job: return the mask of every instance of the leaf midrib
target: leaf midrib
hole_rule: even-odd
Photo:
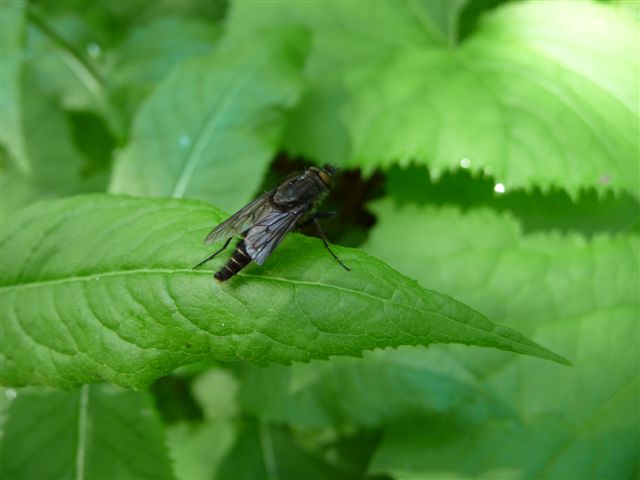
[[[239,276],[298,285],[309,285],[346,292],[356,295],[373,299],[395,307],[415,312],[421,315],[427,314],[439,317],[447,321],[461,325],[473,331],[491,335],[510,342],[514,345],[518,345],[528,348],[536,348],[522,342],[499,335],[495,331],[483,329],[447,316],[433,310],[423,310],[407,304],[397,303],[389,299],[372,295],[363,291],[338,286],[324,283],[294,280],[263,275],[240,273]],[[142,274],[167,274],[186,273],[194,275],[211,275],[212,271],[195,271],[191,269],[158,269],[138,269],[97,273],[84,276],[75,276],[58,279],[27,283],[19,285],[0,286],[0,291],[12,289],[17,290],[76,282],[84,282],[103,277],[109,277]],[[548,360],[554,357],[562,359],[563,357],[546,351]],[[542,347],[537,347],[542,349],[539,356],[546,350]]]
[[[166,268],[148,268],[144,269],[137,269],[113,271],[102,272],[85,275],[78,275],[67,277],[48,280],[36,281],[19,284],[6,285],[0,286],[0,292],[6,290],[19,290],[57,285],[76,282],[87,282],[93,280],[97,280],[102,277],[112,277],[133,275],[140,274],[175,274],[186,273],[194,275],[211,275],[212,271],[205,270],[201,271],[194,270],[190,268],[178,268],[174,269]],[[263,275],[258,275],[243,273],[239,273],[238,277],[246,277],[270,281],[282,282],[294,285],[310,285],[347,292],[377,300],[402,308],[406,308],[421,313],[425,313],[425,311],[405,304],[396,303],[389,299],[369,294],[363,291],[329,284],[302,280],[293,280],[282,278]],[[435,312],[427,311],[431,313],[435,314],[452,321],[457,321]]]
[[[226,113],[229,107],[236,98],[250,75],[247,74],[234,80],[231,87],[224,94],[220,101],[215,105],[198,135],[196,140],[191,148],[178,176],[173,190],[171,194],[171,198],[182,198],[188,187],[194,172],[202,156],[208,142],[215,137],[221,120]]]

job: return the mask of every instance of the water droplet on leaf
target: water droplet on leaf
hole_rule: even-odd
[[[86,49],[87,53],[90,57],[95,59],[99,57],[101,54],[101,49],[99,45],[95,43],[91,43],[87,44]]]

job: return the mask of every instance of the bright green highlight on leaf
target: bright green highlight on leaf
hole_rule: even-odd
[[[477,32],[455,51],[406,49],[389,61],[356,76],[352,86],[353,100],[348,109],[347,121],[353,140],[352,165],[360,165],[370,171],[377,167],[419,161],[437,169],[457,168],[464,159],[474,171],[488,171],[500,182],[511,188],[533,185],[562,186],[575,193],[582,187],[625,189],[638,194],[640,172],[638,127],[640,103],[638,77],[640,53],[638,24],[608,6],[582,2],[540,2],[520,3],[504,7],[486,18]]]
[[[117,161],[111,188],[112,192],[142,195],[198,198],[210,201],[226,209],[240,208],[256,191],[274,152],[283,126],[283,111],[297,100],[302,88],[300,72],[306,51],[307,36],[301,31],[267,32],[257,42],[255,38],[243,43],[220,47],[215,53],[188,61],[162,82],[141,108],[133,126],[132,139]]]
[[[181,365],[210,357],[226,360],[242,360],[261,365],[326,358],[332,355],[359,355],[364,350],[409,344],[460,343],[495,347],[567,363],[563,358],[530,341],[514,331],[491,323],[483,316],[451,298],[424,289],[376,259],[356,250],[335,248],[338,254],[354,271],[346,273],[326,252],[319,241],[295,236],[284,243],[262,269],[255,266],[225,285],[213,281],[212,273],[189,268],[209,251],[201,243],[208,230],[224,217],[215,209],[196,202],[160,199],[140,199],[94,195],[36,204],[17,215],[2,233],[1,254],[6,259],[0,291],[2,307],[2,383],[9,385],[47,384],[66,387],[105,380],[127,386],[141,386]]]
[[[571,372],[486,350],[472,356],[454,346],[436,350],[466,365],[469,372],[483,380],[497,398],[513,408],[514,415],[463,415],[456,408],[443,418],[394,425],[372,462],[372,472],[386,472],[402,478],[438,476],[443,471],[458,473],[461,478],[494,476],[501,472],[513,472],[506,477],[557,478],[632,477],[629,466],[640,451],[640,417],[637,401],[640,396],[639,355],[640,281],[640,242],[637,235],[597,236],[589,241],[578,235],[541,234],[523,235],[513,218],[484,209],[462,213],[454,208],[408,205],[398,207],[389,199],[372,205],[379,220],[365,248],[428,287],[446,291],[495,318],[531,334],[536,341],[567,354],[576,363]],[[487,446],[501,454],[485,456]],[[394,247],[402,240],[403,251]],[[413,235],[403,235],[410,228]]]
[[[164,433],[150,394],[128,391],[110,385],[86,385],[72,392],[59,391],[43,388],[20,389],[9,410],[0,455],[0,477],[16,479],[55,478],[72,478],[77,479],[102,478],[175,479],[164,440]]]

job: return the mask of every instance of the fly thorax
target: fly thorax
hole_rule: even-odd
[[[278,187],[273,197],[273,202],[279,206],[294,207],[301,204],[317,201],[321,195],[325,194],[327,189],[320,185],[313,179],[303,174],[302,176],[289,180]]]

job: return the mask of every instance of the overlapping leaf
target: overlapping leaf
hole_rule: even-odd
[[[194,422],[182,421],[172,425],[167,432],[167,440],[177,477],[184,480],[218,478],[215,474],[225,456],[230,452],[236,439],[238,406],[236,395],[238,386],[236,381],[229,372],[219,368],[213,368],[197,378],[192,385],[192,394],[202,412],[203,422]]]
[[[5,2],[2,6],[2,13],[0,20],[0,120],[2,126],[0,133],[0,140],[7,148],[11,154],[17,161],[20,170],[24,175],[30,171],[28,163],[25,159],[23,134],[22,129],[22,119],[21,102],[22,96],[21,75],[24,58],[25,16],[24,8],[26,3],[19,1]]]
[[[141,386],[182,364],[210,357],[227,360],[242,359],[255,364],[286,363],[340,355],[359,355],[363,350],[391,346],[453,342],[495,347],[563,362],[567,361],[511,330],[495,325],[476,312],[446,296],[423,289],[374,258],[357,250],[336,249],[353,272],[345,272],[324,250],[319,241],[298,237],[285,242],[263,268],[253,267],[226,284],[215,283],[210,272],[190,269],[208,251],[200,244],[207,231],[222,218],[218,211],[202,203],[160,199],[141,199],[93,195],[37,204],[19,213],[2,233],[3,279],[0,287],[3,336],[1,340],[2,382],[11,386],[40,383],[66,387],[105,380],[128,386]]]
[[[335,358],[328,362],[314,362],[287,367],[273,366],[266,369],[249,368],[243,380],[241,401],[245,409],[270,421],[292,425],[299,429],[342,428],[357,426],[369,428],[393,423],[399,418],[431,412],[443,413],[450,410],[485,409],[500,415],[509,413],[509,409],[494,398],[490,391],[470,372],[467,366],[443,349],[411,347],[404,347],[397,350],[367,352],[362,359]]]
[[[575,369],[556,371],[522,360],[485,352],[471,359],[456,347],[448,349],[487,382],[495,393],[519,413],[516,418],[476,417],[459,418],[456,414],[395,427],[374,460],[372,470],[391,472],[403,478],[437,476],[446,471],[464,477],[503,475],[510,478],[575,476],[579,477],[632,476],[640,449],[638,400],[640,353],[638,349],[640,304],[638,297],[640,241],[636,235],[600,236],[589,242],[577,236],[537,235],[523,236],[512,219],[483,210],[464,215],[452,208],[443,209],[408,205],[398,208],[389,200],[374,205],[380,220],[366,248],[430,288],[443,289],[533,335],[539,341],[575,357]],[[491,446],[491,455],[484,454],[486,446]]]
[[[463,2],[415,1],[397,2],[390,0],[363,3],[357,0],[348,0],[339,2],[271,1],[249,2],[233,2],[227,23],[228,36],[233,39],[243,38],[250,32],[266,28],[303,27],[312,34],[312,45],[306,69],[308,87],[299,105],[295,107],[288,121],[283,141],[287,150],[295,154],[302,154],[319,162],[343,163],[348,155],[349,143],[346,128],[339,114],[346,100],[343,82],[345,72],[355,65],[376,62],[408,47],[428,48],[447,43],[451,32],[450,14]]]
[[[271,32],[218,50],[212,55],[187,62],[160,84],[140,110],[133,128],[132,140],[119,158],[116,165],[111,188],[113,192],[140,195],[187,197],[209,200],[226,209],[238,208],[254,194],[274,153],[283,124],[283,110],[296,102],[302,88],[300,74],[305,52],[306,36],[298,31]]]
[[[167,450],[164,444],[163,429],[149,395],[125,390],[112,386],[91,386],[87,385],[78,390],[67,392],[41,388],[19,390],[7,413],[9,418],[0,452],[0,473],[3,478],[25,479],[72,478],[113,478],[174,479]]]
[[[540,2],[522,3],[504,7],[487,17],[477,32],[457,50],[449,51],[412,49],[401,52],[393,59],[355,77],[347,120],[353,141],[353,165],[360,165],[370,171],[377,167],[417,160],[439,169],[456,167],[464,158],[472,170],[487,170],[509,188],[533,185],[562,187],[573,193],[584,187],[627,189],[637,195],[640,170],[638,160],[639,90],[638,73],[640,55],[637,23],[611,7],[583,2]]]

